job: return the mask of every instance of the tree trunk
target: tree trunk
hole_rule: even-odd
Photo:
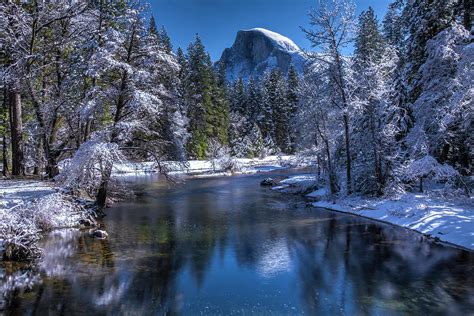
[[[110,179],[112,171],[112,168],[107,168],[104,172],[102,176],[101,183],[98,192],[96,196],[96,203],[98,207],[103,208],[106,206],[107,199],[108,193],[108,186]]]
[[[3,125],[2,146],[2,173],[4,177],[8,176],[8,154],[7,133],[7,129],[9,128],[8,119],[7,120],[8,114],[8,94],[6,86],[3,91],[4,92],[3,99],[3,121],[4,127]]]
[[[324,142],[325,142],[325,146],[327,157],[327,164],[329,180],[331,194],[334,194],[338,192],[339,191],[338,188],[336,181],[336,179],[332,165],[331,158],[330,150],[329,147],[329,143],[327,139],[325,139]]]
[[[48,176],[50,179],[54,179],[58,174],[59,176],[59,169],[57,161],[57,159],[51,156],[49,157],[48,158],[48,163],[46,169]]]
[[[23,130],[22,121],[22,111],[21,98],[20,94],[16,89],[12,89],[9,94],[10,108],[11,133],[12,155],[12,175],[17,176],[24,174],[24,160],[23,147],[22,134]]]
[[[347,193],[350,194],[352,193],[352,189],[351,168],[351,160],[349,130],[349,119],[347,114],[346,113],[343,115],[344,127],[345,138],[346,160],[346,179]]]
[[[464,9],[464,19],[463,23],[465,28],[469,31],[471,31],[472,25],[473,11],[474,9],[472,4],[473,0],[465,0],[463,1]]]
[[[111,142],[113,143],[117,141],[118,133],[117,135],[116,125],[121,119],[122,112],[125,106],[125,100],[124,95],[127,85],[127,75],[124,71],[122,77],[120,89],[120,94],[117,101],[117,108],[114,117],[114,124],[112,133],[111,138]],[[106,206],[106,201],[108,193],[108,185],[112,172],[112,168],[108,168],[102,173],[101,183],[98,192],[96,196],[96,204],[102,208]]]
[[[61,124],[61,120],[58,116],[57,110],[53,117],[53,121],[51,126],[51,130],[48,141],[49,145],[48,147],[49,149],[47,162],[48,164],[47,166],[49,178],[53,179],[55,177],[59,174],[58,160],[60,153],[59,148],[53,148],[57,140],[57,135],[59,128]]]
[[[5,177],[9,176],[8,175],[9,170],[8,163],[8,156],[7,145],[6,134],[5,132],[3,136],[2,149],[2,156],[3,154],[2,161],[2,175]]]
[[[41,154],[42,148],[42,142],[40,138],[38,141],[38,142],[35,155],[35,165],[33,173],[35,175],[40,175],[42,168],[42,162],[41,164],[42,158],[42,152]]]
[[[84,132],[82,141],[85,142],[89,139],[89,136],[91,132],[91,121],[92,120],[88,119],[87,120],[84,127]]]
[[[343,118],[345,139],[346,159],[346,178],[347,194],[352,194],[351,164],[350,140],[349,121],[349,117],[347,112],[349,109],[348,99],[347,97],[344,77],[343,73],[343,69],[342,58],[340,53],[337,48],[338,46],[336,38],[334,37],[335,33],[331,33],[332,39],[332,46],[334,50],[334,54],[337,72],[334,77],[336,86],[339,90],[342,101],[343,113]]]
[[[381,161],[381,156],[379,152],[381,146],[379,144],[379,140],[377,136],[377,129],[375,121],[375,115],[373,110],[369,110],[370,120],[370,130],[372,143],[372,147],[374,163],[374,174],[376,182],[376,195],[382,195],[383,181]]]

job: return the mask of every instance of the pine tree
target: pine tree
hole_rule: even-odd
[[[360,108],[354,120],[354,127],[355,153],[354,166],[355,188],[360,192],[379,195],[383,194],[389,178],[393,176],[394,169],[398,162],[399,146],[396,142],[395,136],[400,130],[401,117],[396,98],[392,98],[394,93],[395,81],[397,77],[398,56],[395,47],[387,44],[379,30],[378,21],[370,8],[361,14],[357,36],[354,68],[356,73],[355,77],[356,90]]]
[[[388,8],[383,20],[383,33],[384,37],[388,44],[389,44],[400,50],[403,45],[405,37],[405,29],[402,17],[402,12],[405,4],[405,0],[396,0],[389,4]]]
[[[231,88],[230,97],[230,107],[231,111],[238,113],[241,115],[246,115],[247,111],[246,96],[246,91],[244,82],[242,76],[240,76],[239,79],[234,82]]]
[[[177,62],[179,66],[178,77],[182,85],[184,85],[187,77],[188,72],[188,68],[187,59],[185,54],[181,47],[179,47],[177,51],[176,56]]]
[[[206,154],[208,141],[206,133],[206,108],[211,101],[209,86],[210,84],[210,76],[205,61],[207,56],[203,44],[197,34],[195,40],[188,48],[187,57],[188,73],[186,79],[185,88],[187,108],[187,115],[190,119],[189,124],[189,132],[191,136],[187,145],[189,156],[197,158],[204,158]]]
[[[263,110],[263,114],[260,119],[260,124],[264,138],[271,140],[278,147],[280,151],[287,153],[291,151],[290,128],[289,116],[290,114],[287,98],[287,89],[285,80],[281,73],[278,69],[274,69],[264,78],[263,85],[263,96],[262,100]]]
[[[212,127],[212,131],[210,135],[211,138],[217,141],[223,146],[227,146],[229,141],[228,133],[229,123],[229,107],[226,87],[225,82],[222,82],[218,69],[214,68],[211,61],[209,53],[207,56],[207,63],[211,76],[212,102],[210,112],[208,116],[208,125]]]
[[[405,57],[408,62],[405,76],[410,87],[408,94],[408,102],[413,102],[419,97],[421,90],[421,74],[420,67],[426,60],[427,56],[427,52],[426,48],[427,42],[443,30],[452,25],[456,18],[456,9],[459,1],[454,0],[435,0],[431,1],[419,0],[409,0],[403,10],[403,21],[408,33],[407,44],[405,48]]]
[[[258,120],[258,124],[262,132],[263,138],[265,139],[274,137],[274,124],[273,117],[272,90],[270,82],[270,74],[266,73],[262,79],[261,84],[261,110],[257,119]]]
[[[256,81],[253,77],[250,77],[247,84],[246,93],[246,109],[247,107],[246,115],[247,119],[248,117],[249,122],[253,124],[257,122],[257,118],[259,117],[261,109],[262,98],[261,97],[261,88],[260,83]]]
[[[387,12],[383,20],[383,33],[386,43],[391,46],[397,51],[395,53],[398,60],[397,66],[392,75],[391,84],[393,87],[388,98],[388,102],[393,105],[394,109],[391,120],[396,123],[396,133],[395,138],[401,150],[406,150],[406,146],[404,143],[404,139],[413,125],[413,114],[408,102],[408,87],[405,81],[404,69],[407,61],[404,55],[407,33],[407,29],[406,24],[403,18],[403,12],[406,4],[406,0],[395,0],[393,3],[389,4]]]
[[[149,23],[148,33],[157,37],[158,37],[158,32],[155,19],[154,16],[151,16]]]
[[[220,80],[218,74],[216,74],[209,55],[207,54],[200,38],[196,34],[196,40],[188,47],[187,62],[188,72],[185,82],[186,104],[189,120],[189,131],[191,136],[187,146],[189,155],[196,158],[205,158],[208,148],[209,143],[212,139],[226,145],[228,141],[228,106],[225,93],[225,87],[219,84]]]
[[[369,7],[367,11],[362,12],[359,18],[359,24],[358,33],[355,40],[355,55],[358,61],[357,62],[363,66],[364,63],[373,62],[377,63],[380,59],[384,49],[384,40],[382,35],[379,30],[378,21],[375,15],[373,8]]]
[[[300,91],[299,90],[300,86],[299,85],[299,77],[295,67],[291,65],[288,73],[287,84],[287,91],[288,113],[288,126],[292,125],[296,114],[298,109]],[[296,140],[297,136],[291,127],[289,130],[290,136],[290,153],[295,152],[296,148]]]
[[[159,33],[157,34],[161,45],[165,52],[167,52],[169,55],[173,50],[171,40],[164,26],[163,25],[160,29]]]

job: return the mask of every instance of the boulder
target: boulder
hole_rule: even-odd
[[[265,178],[267,179],[262,180],[260,184],[262,186],[272,186],[277,185],[277,183],[274,179],[270,178]]]
[[[96,230],[93,232],[93,236],[98,239],[106,239],[108,237],[108,233],[106,231],[102,230]]]

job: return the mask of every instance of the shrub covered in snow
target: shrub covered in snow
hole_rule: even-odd
[[[86,208],[81,202],[74,200],[71,196],[61,193],[52,193],[26,204],[21,204],[9,209],[0,209],[0,258],[10,261],[29,261],[36,258],[41,254],[41,250],[37,244],[42,232],[56,228],[77,227],[81,223],[86,222],[94,226],[97,215],[92,209]]]
[[[0,210],[0,251],[2,260],[25,261],[33,259],[40,254],[40,250],[36,244],[39,239],[39,230],[32,219],[23,216],[22,211]]]
[[[37,200],[25,214],[25,216],[31,219],[42,232],[56,228],[76,227],[81,222],[86,221],[90,223],[95,223],[95,213],[91,210],[87,209],[76,201],[70,196],[60,193],[54,193],[56,194],[51,194]]]
[[[207,155],[211,157],[210,162],[214,171],[226,171],[234,173],[240,171],[242,167],[241,163],[235,158],[231,156],[230,150],[228,147],[221,144],[216,140],[211,140],[208,148]]]
[[[93,139],[83,144],[71,160],[66,163],[63,171],[58,178],[65,187],[72,190],[75,194],[80,195],[83,193],[90,197],[95,197],[101,183],[104,174],[111,171],[115,164],[125,161],[118,144]]]
[[[459,173],[455,169],[450,166],[446,164],[440,164],[436,159],[431,156],[427,155],[419,159],[412,161],[407,167],[405,171],[405,179],[408,181],[420,181],[420,191],[423,192],[423,179],[432,179],[436,181],[443,182],[450,184],[455,183],[457,178],[459,178]]]

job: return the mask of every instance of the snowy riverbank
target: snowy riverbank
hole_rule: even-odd
[[[162,162],[161,167],[167,170],[170,175],[178,176],[182,175],[195,176],[214,176],[234,174],[249,174],[261,172],[268,172],[284,168],[305,165],[297,157],[288,155],[289,156],[270,156],[263,158],[233,158],[210,160],[192,160],[180,163],[169,161]],[[138,175],[154,173],[157,170],[155,162],[146,162],[142,163],[132,163],[118,164],[114,166],[114,173],[117,175],[124,175],[131,174]],[[233,167],[233,172],[226,170],[229,165]]]
[[[43,233],[52,229],[78,227],[82,224],[89,226],[95,224],[96,213],[82,201],[76,199],[69,195],[62,192],[51,183],[37,180],[0,180],[0,259],[29,260],[40,254],[41,250],[37,247],[37,243]]]
[[[411,229],[420,233],[430,236],[435,239],[469,249],[474,251],[474,199],[465,197],[453,198],[442,198],[439,192],[433,191],[425,193],[406,193],[393,200],[379,198],[347,197],[333,201],[329,200],[323,187],[304,196],[318,201],[311,203],[315,207],[324,208],[341,212],[353,214],[388,223]],[[302,175],[294,177],[281,181],[279,186],[273,188],[273,190],[290,193],[298,193],[305,192],[314,182],[314,177]]]

